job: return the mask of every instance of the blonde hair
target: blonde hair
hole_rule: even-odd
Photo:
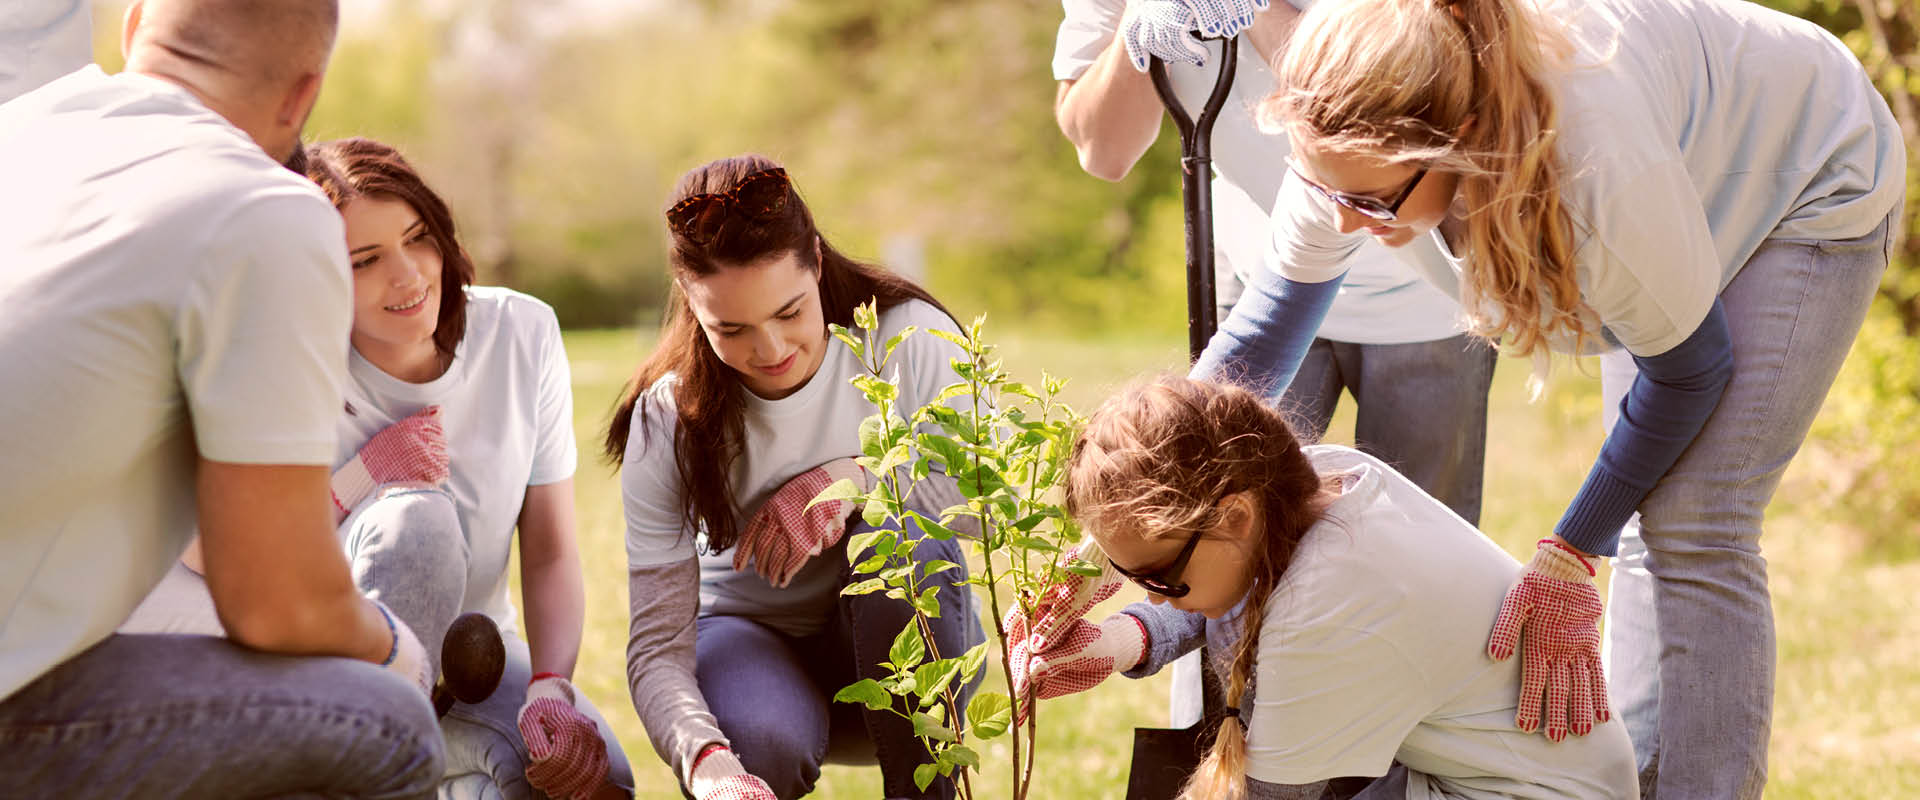
[[[1089,419],[1070,456],[1065,490],[1068,512],[1103,544],[1120,535],[1148,540],[1183,538],[1222,523],[1222,499],[1238,492],[1251,492],[1263,535],[1256,538],[1254,576],[1241,617],[1243,628],[1229,671],[1226,703],[1237,708],[1244,698],[1254,667],[1259,624],[1266,604],[1306,530],[1319,518],[1325,507],[1324,483],[1279,413],[1250,392],[1232,385],[1165,375],[1108,399]],[[1210,751],[1183,791],[1182,800],[1240,800],[1245,790],[1246,739],[1238,717],[1230,713],[1216,734]]]
[[[1514,355],[1531,355],[1554,340],[1569,341],[1578,352],[1590,335],[1576,277],[1573,223],[1561,195],[1567,169],[1558,156],[1557,102],[1545,79],[1551,63],[1570,52],[1564,36],[1521,0],[1344,0],[1315,4],[1300,21],[1276,69],[1277,89],[1259,107],[1263,126],[1284,129],[1294,144],[1328,152],[1379,156],[1391,163],[1419,163],[1460,176],[1459,197],[1465,202],[1469,260],[1462,283],[1462,301],[1472,333],[1498,340]]]

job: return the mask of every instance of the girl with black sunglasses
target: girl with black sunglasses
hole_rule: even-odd
[[[851,502],[808,503],[835,480],[872,481],[857,464],[860,424],[874,409],[848,380],[865,369],[849,349],[827,333],[828,322],[853,328],[856,305],[876,300],[883,341],[908,326],[957,331],[953,318],[925,289],[883,269],[851,260],[826,242],[783,167],[752,155],[714,161],[684,175],[666,212],[674,284],[661,341],[627,385],[605,437],[606,454],[621,465],[632,595],[628,671],[633,701],[655,747],[696,800],[757,800],[798,797],[811,791],[827,754],[873,754],[888,797],[952,797],[952,781],[940,777],[924,791],[915,788],[912,771],[930,758],[904,718],[830,700],[839,689],[864,677],[882,678],[888,647],[913,613],[905,603],[881,595],[840,596],[850,577],[844,535],[862,528]],[[889,376],[898,378],[902,408],[923,406],[957,378],[949,367],[959,348],[932,335],[908,336],[889,360]],[[983,640],[962,567],[926,579],[939,590],[942,613],[931,621],[939,654],[956,657]],[[937,474],[915,484],[908,504],[931,516],[962,500],[952,479]],[[928,540],[919,545],[914,558],[965,563],[957,542]]]
[[[1243,388],[1181,377],[1167,377],[1123,392],[1096,410],[1073,448],[1066,487],[1067,508],[1104,552],[1111,571],[1054,595],[1037,614],[1077,617],[1127,575],[1148,591],[1149,602],[1133,604],[1099,624],[1076,620],[1023,645],[1022,698],[1048,698],[1089,688],[1115,672],[1144,678],[1207,640],[1226,663],[1228,715],[1183,797],[1192,800],[1252,798],[1631,798],[1638,793],[1631,746],[1619,720],[1602,721],[1580,736],[1556,743],[1515,726],[1517,664],[1485,657],[1484,625],[1521,569],[1518,562],[1435,499],[1375,457],[1338,445],[1302,447],[1279,412]],[[1336,781],[1344,776],[1381,776],[1371,781]],[[1577,684],[1574,691],[1604,691],[1604,687]],[[1585,569],[1569,554],[1563,568]]]

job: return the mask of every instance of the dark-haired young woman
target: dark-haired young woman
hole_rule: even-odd
[[[342,214],[352,268],[354,303],[346,405],[338,427],[334,498],[339,528],[359,588],[386,603],[426,641],[436,663],[444,634],[461,612],[483,612],[502,630],[508,661],[497,691],[479,704],[455,703],[442,719],[448,758],[441,798],[619,797],[631,795],[632,777],[614,734],[587,699],[571,686],[584,621],[584,599],[574,528],[572,476],[576,461],[569,368],[555,315],[544,302],[507,288],[471,286],[475,269],[458,241],[448,206],[395,149],[374,140],[352,138],[310,145],[296,162]],[[185,567],[177,567],[128,623],[151,630],[218,633],[203,583]],[[508,559],[517,532],[527,629],[521,638],[509,592]]]
[[[901,716],[830,701],[838,689],[865,677],[880,677],[888,647],[912,614],[905,604],[882,595],[840,596],[850,574],[843,537],[863,527],[847,502],[806,505],[836,479],[870,480],[852,460],[859,455],[858,426],[874,409],[848,381],[865,370],[849,349],[828,334],[829,322],[852,327],[855,306],[875,298],[883,340],[908,326],[954,330],[954,320],[926,291],[897,275],[849,259],[826,242],[782,167],[762,157],[743,156],[714,161],[683,176],[667,211],[673,290],[661,343],[630,381],[606,435],[606,451],[621,463],[632,596],[628,672],[633,701],[655,747],[697,800],[792,798],[811,792],[832,739],[870,739],[889,797],[952,797],[952,782],[942,777],[924,791],[915,788],[912,771],[929,757]],[[900,386],[902,408],[919,407],[957,379],[949,366],[958,349],[934,336],[907,337],[887,367]],[[954,657],[983,640],[962,569],[935,575],[942,611],[934,621],[934,644],[942,657]],[[952,480],[937,474],[913,487],[918,506],[933,514],[960,500]],[[965,563],[955,542],[926,540],[915,557]]]

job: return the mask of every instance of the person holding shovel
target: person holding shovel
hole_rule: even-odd
[[[1605,706],[1562,708],[1565,666],[1597,663],[1600,601],[1590,576],[1565,567],[1569,550],[1585,565],[1618,553],[1608,630],[1613,698],[1628,724],[1649,796],[1758,798],[1765,782],[1775,657],[1772,613],[1760,541],[1764,511],[1845,358],[1885,270],[1902,208],[1907,169],[1900,127],[1850,50],[1819,26],[1750,3],[1717,0],[1345,0],[1307,10],[1279,63],[1277,88],[1261,107],[1262,118],[1287,131],[1295,149],[1275,215],[1271,260],[1200,359],[1198,371],[1283,386],[1298,365],[1345,273],[1344,257],[1367,238],[1407,249],[1438,284],[1457,288],[1474,330],[1524,355],[1600,350],[1617,411],[1594,466],[1495,620],[1488,655],[1523,657],[1521,726],[1537,726],[1543,688],[1549,735],[1590,719]]]
[[[1200,42],[1193,34],[1241,38],[1236,76],[1212,136],[1212,193],[1220,315],[1238,299],[1241,277],[1264,268],[1272,209],[1286,172],[1287,137],[1259,130],[1252,107],[1273,89],[1271,63],[1299,15],[1293,6],[1246,0],[1062,0],[1065,13],[1056,42],[1052,71],[1059,83],[1055,117],[1089,174],[1108,180],[1122,180],[1157,137],[1165,112],[1146,71],[1149,57],[1163,59],[1177,96],[1191,114],[1211,92],[1221,48],[1218,42]],[[1355,398],[1355,446],[1391,464],[1470,523],[1480,520],[1488,395],[1496,353],[1484,340],[1467,335],[1457,302],[1424,280],[1385,247],[1368,242],[1346,259],[1349,275],[1295,377],[1278,400],[1303,436],[1315,441],[1325,434],[1343,390]]]
[[[441,721],[449,758],[438,792],[441,798],[631,797],[632,774],[609,725],[571,683],[584,619],[584,596],[574,529],[572,475],[576,460],[568,363],[553,310],[535,298],[503,288],[471,286],[475,268],[457,239],[450,209],[400,153],[374,139],[352,138],[309,145],[295,162],[339,210],[352,269],[354,312],[332,487],[334,518],[361,590],[386,602],[438,650],[444,636],[461,612],[482,612],[504,634],[505,660],[498,688],[479,702],[453,702]],[[191,551],[122,629],[209,633],[205,589]],[[508,552],[518,538],[527,636],[517,636],[517,613],[509,597]]]
[[[1093,413],[1072,448],[1064,488],[1068,510],[1102,552],[1081,551],[1106,571],[1098,577],[1071,576],[1039,603],[1035,626],[1009,650],[1018,694],[1024,702],[1085,690],[1119,671],[1134,679],[1151,674],[1205,638],[1196,615],[1243,630],[1225,651],[1227,712],[1207,754],[1182,793],[1183,800],[1272,800],[1276,798],[1629,800],[1638,794],[1633,756],[1620,720],[1580,721],[1578,737],[1554,742],[1516,726],[1518,664],[1484,656],[1484,619],[1498,609],[1521,564],[1381,460],[1348,447],[1301,446],[1280,413],[1246,388],[1170,375],[1122,391]],[[1122,575],[1147,590],[1148,597],[1095,624],[1080,617],[1120,586]],[[1582,703],[1605,685],[1576,682],[1569,688]],[[1589,567],[1562,551],[1558,564],[1584,575]],[[1355,788],[1341,776],[1381,776]]]
[[[696,800],[794,799],[810,792],[830,751],[863,750],[877,760],[887,798],[952,798],[953,779],[938,776],[922,790],[913,772],[932,757],[900,714],[831,700],[840,689],[861,679],[885,677],[888,649],[914,613],[906,603],[879,593],[843,597],[850,575],[846,536],[868,528],[848,500],[811,503],[839,479],[870,487],[872,478],[853,460],[861,454],[860,427],[875,409],[849,380],[868,372],[860,358],[826,328],[831,323],[853,328],[856,305],[876,303],[880,342],[908,329],[957,330],[946,309],[921,287],[882,268],[853,261],[828,243],[783,167],[763,157],[747,155],[710,162],[683,175],[666,211],[673,289],[660,342],[628,383],[606,433],[605,452],[621,466],[632,608],[627,670],[634,705],[656,749]],[[950,364],[962,351],[939,337],[923,333],[903,339],[884,368],[899,387],[899,408],[919,408],[959,379]],[[984,639],[962,565],[927,577],[942,611],[928,622],[939,657],[958,657]],[[954,478],[936,473],[912,484],[909,506],[932,517],[963,501]],[[926,539],[916,546],[913,560],[966,564],[958,541]]]

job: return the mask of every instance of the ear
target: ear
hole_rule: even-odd
[[[128,6],[123,17],[123,28],[120,45],[123,60],[131,56],[131,48],[136,31],[143,20],[144,0],[137,0]]]
[[[297,130],[302,126],[315,103],[321,86],[322,76],[319,72],[311,72],[300,75],[285,92],[275,113],[275,123],[282,127],[291,127]]]
[[[1260,538],[1260,515],[1255,500],[1255,493],[1251,490],[1241,490],[1222,499],[1223,523],[1224,532],[1235,542],[1250,544]]]

